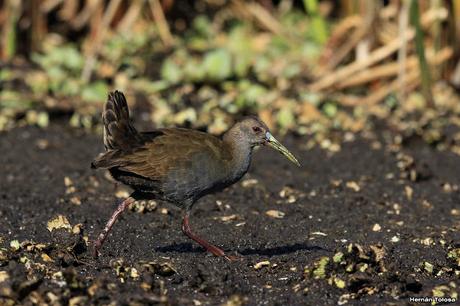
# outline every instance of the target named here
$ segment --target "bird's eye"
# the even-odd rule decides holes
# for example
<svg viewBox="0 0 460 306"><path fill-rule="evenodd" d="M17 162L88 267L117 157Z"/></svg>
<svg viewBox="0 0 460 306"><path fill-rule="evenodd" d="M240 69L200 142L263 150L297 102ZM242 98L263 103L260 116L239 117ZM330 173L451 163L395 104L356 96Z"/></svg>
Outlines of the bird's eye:
<svg viewBox="0 0 460 306"><path fill-rule="evenodd" d="M253 131L257 133L261 132L261 128L257 126L253 126L255 127L252 127Z"/></svg>

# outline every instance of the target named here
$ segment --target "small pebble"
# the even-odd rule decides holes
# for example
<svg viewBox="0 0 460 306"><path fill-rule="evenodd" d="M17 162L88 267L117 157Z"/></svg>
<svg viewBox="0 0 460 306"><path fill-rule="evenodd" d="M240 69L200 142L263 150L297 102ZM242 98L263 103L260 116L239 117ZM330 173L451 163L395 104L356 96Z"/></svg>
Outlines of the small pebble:
<svg viewBox="0 0 460 306"><path fill-rule="evenodd" d="M220 220L224 222L228 222L234 220L238 218L238 215L234 214L226 216L224 216L220 217Z"/></svg>
<svg viewBox="0 0 460 306"><path fill-rule="evenodd" d="M73 184L72 180L68 177L66 177L68 176L64 177L64 183L66 187L68 187L72 185L73 185Z"/></svg>
<svg viewBox="0 0 460 306"><path fill-rule="evenodd" d="M42 253L41 256L42 260L46 262L54 262L54 261L50 256L45 253Z"/></svg>
<svg viewBox="0 0 460 306"><path fill-rule="evenodd" d="M284 218L285 214L285 213L278 210L269 210L265 213L270 217L275 218L281 219L279 218Z"/></svg>
<svg viewBox="0 0 460 306"><path fill-rule="evenodd" d="M346 187L353 190L353 191L358 192L359 192L361 188L360 187L355 181L350 181L346 183Z"/></svg>
<svg viewBox="0 0 460 306"><path fill-rule="evenodd" d="M71 197L70 200L71 204L79 206L77 205L81 205L81 199L79 197L75 196Z"/></svg>
<svg viewBox="0 0 460 306"><path fill-rule="evenodd" d="M115 194L116 197L119 198L126 198L130 196L128 195L130 195L128 191L124 190L118 190Z"/></svg>
<svg viewBox="0 0 460 306"><path fill-rule="evenodd" d="M130 277L134 279L138 278L140 276L136 268L131 268L130 273Z"/></svg>
<svg viewBox="0 0 460 306"><path fill-rule="evenodd" d="M423 239L419 242L423 245L429 246L433 244L434 242L434 240L430 237Z"/></svg>
<svg viewBox="0 0 460 306"><path fill-rule="evenodd" d="M80 233L82 228L82 224L80 223L77 224L72 227L72 233L74 234L78 234Z"/></svg>
<svg viewBox="0 0 460 306"><path fill-rule="evenodd" d="M258 270L259 269L263 267L271 265L270 264L270 262L268 261L261 261L254 265L254 269Z"/></svg>
<svg viewBox="0 0 460 306"><path fill-rule="evenodd" d="M40 150L44 150L48 148L49 146L49 141L46 139L38 139L35 143L36 145Z"/></svg>
<svg viewBox="0 0 460 306"><path fill-rule="evenodd" d="M258 180L256 179L247 179L241 182L242 187L247 188L254 186L258 184Z"/></svg>
<svg viewBox="0 0 460 306"><path fill-rule="evenodd" d="M405 190L406 196L409 201L411 201L413 197L413 189L409 186L405 186Z"/></svg>
<svg viewBox="0 0 460 306"><path fill-rule="evenodd" d="M9 278L9 273L8 275L7 271L0 271L0 283L8 280Z"/></svg>
<svg viewBox="0 0 460 306"><path fill-rule="evenodd" d="M312 232L311 235L326 236L327 236L327 234L319 231L315 231L317 232Z"/></svg>

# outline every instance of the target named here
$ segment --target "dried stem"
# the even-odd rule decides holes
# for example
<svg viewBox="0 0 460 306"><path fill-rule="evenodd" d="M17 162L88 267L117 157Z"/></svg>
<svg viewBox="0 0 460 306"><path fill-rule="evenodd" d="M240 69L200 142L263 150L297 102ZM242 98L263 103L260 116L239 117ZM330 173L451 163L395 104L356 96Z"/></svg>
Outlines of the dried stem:
<svg viewBox="0 0 460 306"><path fill-rule="evenodd" d="M337 84L336 88L341 89L356 86L363 85L370 82L380 80L384 78L395 77L398 73L398 80L399 78L399 73L401 69L404 69L406 72L418 68L418 59L415 55L408 57L405 63L405 67L401 67L399 62L392 62L387 64L383 64L379 66L367 69L358 73L352 78L343 81ZM431 64L436 56L442 59L451 57L453 52L452 47L446 47L434 55L434 52L429 52L427 55L429 61Z"/></svg>
<svg viewBox="0 0 460 306"><path fill-rule="evenodd" d="M321 70L319 73L325 73L332 69L336 67L339 62L346 56L351 49L348 47L343 46L344 42L352 46L352 48L357 44L353 42L357 39L353 38L359 30L356 29L362 29L363 21L362 17L356 15L346 17L337 24L330 36L328 41L323 49L322 54L318 62L318 66L319 66ZM351 39L345 41L348 37L347 33L353 32ZM342 50L337 51L338 47ZM359 41L360 37L357 41ZM341 54L345 53L345 55Z"/></svg>
<svg viewBox="0 0 460 306"><path fill-rule="evenodd" d="M95 65L100 45L103 43L106 33L109 27L110 23L114 16L116 11L120 4L122 0L111 0L103 16L102 20L92 44L90 45L89 50L85 64L83 69L81 78L87 82L90 78Z"/></svg>
<svg viewBox="0 0 460 306"><path fill-rule="evenodd" d="M233 0L232 2L235 9L240 14L244 16L249 16L254 19L265 29L276 34L281 34L283 33L281 24L273 17L271 13L258 3L254 2L248 3L244 1L238 0Z"/></svg>
<svg viewBox="0 0 460 306"><path fill-rule="evenodd" d="M411 0L410 11L410 17L412 25L415 27L416 34L415 35L415 45L417 54L419 59L421 76L422 80L422 92L427 102L429 107L434 107L433 98L431 91L431 76L426 59L425 55L424 40L424 36L421 25L420 21L420 17L419 6L418 0Z"/></svg>
<svg viewBox="0 0 460 306"><path fill-rule="evenodd" d="M121 20L117 26L117 31L122 32L129 32L132 26L138 18L140 14L143 4L144 6L143 0L135 0L133 1L132 1L127 11L124 15L122 20Z"/></svg>
<svg viewBox="0 0 460 306"><path fill-rule="evenodd" d="M384 59L393 54L401 47L401 38L397 37L387 44L371 52L368 58L362 61L356 61L339 69L333 73L325 76L319 80L310 85L310 90L315 91L320 91L332 86L336 83L350 77L355 73L360 71ZM446 18L446 12L442 10L432 12L431 9L422 16L422 25L427 28L437 18ZM415 31L412 29L408 29L404 34L406 40L411 41L415 36Z"/></svg>
<svg viewBox="0 0 460 306"><path fill-rule="evenodd" d="M379 102L392 92L397 90L399 86L399 80L396 79L387 85L382 87L372 94L362 100L362 105L370 105L375 104ZM416 68L407 72L407 89L413 89L420 84L420 69ZM431 63L433 66L438 65L448 60L453 54L452 48L447 48L440 52L435 55Z"/></svg>
<svg viewBox="0 0 460 306"><path fill-rule="evenodd" d="M169 26L167 22L161 5L159 1L160 0L150 0L149 2L153 17L157 26L160 37L163 43L166 47L170 47L174 43L174 39L170 31Z"/></svg>
<svg viewBox="0 0 460 306"><path fill-rule="evenodd" d="M310 88L313 91L319 91L331 86L336 83L345 79L351 76L351 75L376 63L392 54L401 47L401 42L398 37L388 44L378 49L373 51L367 59L362 61L356 61L342 68L338 69L335 73L328 75L316 82L311 85ZM414 31L409 30L405 33L406 39L411 40L414 36Z"/></svg>
<svg viewBox="0 0 460 306"><path fill-rule="evenodd" d="M399 23L399 38L401 41L401 46L398 52L398 64L399 68L398 75L399 85L398 94L400 102L405 100L406 87L405 89L406 83L406 72L407 66L406 68L407 50L407 40L404 34L407 32L409 20L409 15L408 0L404 0L402 3L401 11L400 11L398 23Z"/></svg>

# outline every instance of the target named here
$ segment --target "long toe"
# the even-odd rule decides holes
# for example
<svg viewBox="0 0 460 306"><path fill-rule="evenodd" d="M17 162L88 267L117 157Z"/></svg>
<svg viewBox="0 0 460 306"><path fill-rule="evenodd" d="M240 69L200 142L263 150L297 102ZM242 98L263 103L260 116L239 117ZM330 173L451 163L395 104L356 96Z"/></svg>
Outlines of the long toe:
<svg viewBox="0 0 460 306"><path fill-rule="evenodd" d="M240 256L230 255L225 254L224 256L225 260L226 258L229 262L242 261L244 258Z"/></svg>
<svg viewBox="0 0 460 306"><path fill-rule="evenodd" d="M94 258L98 258L100 254L99 248L100 250L100 244L98 244L98 241L96 241L93 246L92 254Z"/></svg>

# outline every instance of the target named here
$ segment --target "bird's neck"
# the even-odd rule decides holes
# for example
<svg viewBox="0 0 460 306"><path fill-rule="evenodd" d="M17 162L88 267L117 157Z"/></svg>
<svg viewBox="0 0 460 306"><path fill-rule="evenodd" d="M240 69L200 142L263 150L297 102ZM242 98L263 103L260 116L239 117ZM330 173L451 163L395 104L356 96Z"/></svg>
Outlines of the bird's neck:
<svg viewBox="0 0 460 306"><path fill-rule="evenodd" d="M228 132L224 134L223 141L227 146L230 152L232 157L229 162L229 166L234 176L234 179L238 179L242 177L247 171L249 167L251 160L253 148L245 139L243 134L236 128L231 128Z"/></svg>

